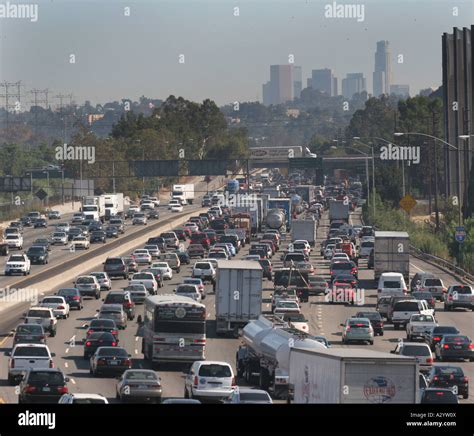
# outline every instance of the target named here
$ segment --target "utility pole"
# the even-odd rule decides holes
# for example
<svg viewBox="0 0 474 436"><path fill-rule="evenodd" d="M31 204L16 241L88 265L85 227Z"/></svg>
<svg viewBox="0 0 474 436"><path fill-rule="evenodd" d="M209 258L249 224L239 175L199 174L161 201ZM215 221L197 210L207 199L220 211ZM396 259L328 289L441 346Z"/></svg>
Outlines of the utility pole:
<svg viewBox="0 0 474 436"><path fill-rule="evenodd" d="M0 83L0 87L5 89L4 93L0 94L0 95L5 101L6 124L6 128L10 127L9 126L9 117L10 109L16 110L17 106L21 101L21 81L13 82L9 82L5 81ZM11 99L16 99L13 104L10 103ZM12 89L16 88L16 91L12 90Z"/></svg>
<svg viewBox="0 0 474 436"><path fill-rule="evenodd" d="M439 211L438 202L438 181L437 158L437 148L435 143L435 139L433 137L434 158L434 182L435 194L434 192L435 198L434 197L435 205L435 212L436 232L438 232L440 227ZM435 111L432 111L432 135L436 137L436 123L437 123Z"/></svg>
<svg viewBox="0 0 474 436"><path fill-rule="evenodd" d="M49 90L48 89L42 90L36 89L36 88L32 90L29 92L35 96L31 102L31 104L32 102L35 108L34 121L34 127L35 135L37 135L38 117L38 108L41 103L45 104L45 108L47 109L48 105L48 94ZM44 97L40 98L37 96L40 94L44 94Z"/></svg>

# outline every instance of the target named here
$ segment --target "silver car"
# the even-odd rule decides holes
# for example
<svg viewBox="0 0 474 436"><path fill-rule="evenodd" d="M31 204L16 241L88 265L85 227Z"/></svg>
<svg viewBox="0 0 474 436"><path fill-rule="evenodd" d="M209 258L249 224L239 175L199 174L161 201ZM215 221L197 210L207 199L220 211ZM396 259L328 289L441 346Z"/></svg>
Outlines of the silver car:
<svg viewBox="0 0 474 436"><path fill-rule="evenodd" d="M100 310L98 310L99 314L97 319L109 319L114 321L119 329L125 329L127 326L127 315L124 310L122 304L103 304Z"/></svg>
<svg viewBox="0 0 474 436"><path fill-rule="evenodd" d="M456 308L464 308L474 310L474 292L471 286L458 284L449 287L445 297L444 304L445 312Z"/></svg>
<svg viewBox="0 0 474 436"><path fill-rule="evenodd" d="M147 218L145 214L140 212L133 214L132 225L147 225Z"/></svg>
<svg viewBox="0 0 474 436"><path fill-rule="evenodd" d="M118 380L116 388L116 397L120 399L122 402L135 400L144 401L149 401L157 403L161 403L162 391L161 379L155 371L143 369L129 369L122 374Z"/></svg>
<svg viewBox="0 0 474 436"><path fill-rule="evenodd" d="M112 288L112 284L111 280L106 272L94 272L90 273L90 275L95 277L99 283L101 291L102 290L111 290Z"/></svg>
<svg viewBox="0 0 474 436"><path fill-rule="evenodd" d="M342 343L347 344L350 342L369 342L372 346L374 342L374 331L368 318L348 318L345 323L340 325L343 327L342 338Z"/></svg>

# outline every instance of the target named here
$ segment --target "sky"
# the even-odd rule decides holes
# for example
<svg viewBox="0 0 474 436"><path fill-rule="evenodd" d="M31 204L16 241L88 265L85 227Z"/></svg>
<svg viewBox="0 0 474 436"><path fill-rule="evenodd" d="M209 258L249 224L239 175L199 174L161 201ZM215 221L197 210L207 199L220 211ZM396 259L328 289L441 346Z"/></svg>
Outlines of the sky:
<svg viewBox="0 0 474 436"><path fill-rule="evenodd" d="M270 64L288 64L289 55L294 55L294 64L303 67L303 88L312 69L329 68L334 69L341 91L341 81L347 73L363 72L371 93L376 41L389 40L391 50L393 83L410 85L412 95L427 87L437 88L441 83L441 36L455 27L470 27L474 22L474 2L470 0L393 0L341 1L335 3L364 5L364 20L325 17L325 6L334 2L315 0L144 0L127 1L105 0L40 0L35 3L9 1L12 6L20 3L38 5L37 21L9 17L0 18L0 82L22 81L23 102L28 105L31 89L50 89L50 102L55 105L60 101L51 97L61 94L73 94L78 105L88 100L95 104L127 98L136 100L141 96L164 99L172 93L198 102L210 97L220 105L235 102L262 100L262 84L269 79ZM0 0L0 11L9 2ZM71 55L75 55L75 63L70 63ZM403 55L403 63L398 63L399 55ZM184 63L179 62L180 55L184 55ZM131 9L128 17L125 8ZM0 97L0 107L5 103Z"/></svg>

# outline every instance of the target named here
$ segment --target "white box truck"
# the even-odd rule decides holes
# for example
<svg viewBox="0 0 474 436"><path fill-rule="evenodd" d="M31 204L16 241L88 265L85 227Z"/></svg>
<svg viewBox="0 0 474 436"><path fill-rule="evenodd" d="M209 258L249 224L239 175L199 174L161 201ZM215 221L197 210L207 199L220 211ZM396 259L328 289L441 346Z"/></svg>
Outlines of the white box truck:
<svg viewBox="0 0 474 436"><path fill-rule="evenodd" d="M293 220L292 223L291 233L292 241L299 240L307 240L312 247L314 247L317 237L317 220Z"/></svg>
<svg viewBox="0 0 474 436"><path fill-rule="evenodd" d="M171 197L173 199L179 199L182 205L189 204L193 204L194 196L194 184L179 184L173 186Z"/></svg>
<svg viewBox="0 0 474 436"><path fill-rule="evenodd" d="M349 203L342 200L334 200L329 202L329 218L332 222L332 220L342 220L348 223L349 219Z"/></svg>
<svg viewBox="0 0 474 436"><path fill-rule="evenodd" d="M122 214L124 211L124 197L123 193L116 193L114 194L103 194L105 205L105 219L109 219L112 216L116 216Z"/></svg>
<svg viewBox="0 0 474 436"><path fill-rule="evenodd" d="M325 350L311 350L295 347L291 349L289 371L290 395L293 403L304 404L324 403L331 404L375 404L379 403L392 404L400 403L407 404L414 404L418 402L419 380L418 364L414 357L398 356L388 353L362 349L340 348L333 348Z"/></svg>
<svg viewBox="0 0 474 436"><path fill-rule="evenodd" d="M262 297L263 270L258 262L237 260L219 260L218 263L215 292L216 328L217 334L223 334L232 333L237 337L239 328L243 327L251 320L257 319L261 313Z"/></svg>
<svg viewBox="0 0 474 436"><path fill-rule="evenodd" d="M382 273L392 272L401 273L404 277L406 283L409 282L410 259L409 244L409 236L407 232L389 231L375 231L374 256L374 278L377 283Z"/></svg>

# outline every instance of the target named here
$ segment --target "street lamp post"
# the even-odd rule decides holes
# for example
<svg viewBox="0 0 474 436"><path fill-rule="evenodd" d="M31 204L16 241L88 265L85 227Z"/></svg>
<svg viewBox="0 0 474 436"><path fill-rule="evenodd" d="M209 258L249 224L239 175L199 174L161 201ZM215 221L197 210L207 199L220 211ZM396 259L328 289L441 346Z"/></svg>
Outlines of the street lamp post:
<svg viewBox="0 0 474 436"><path fill-rule="evenodd" d="M47 175L47 195L48 193L46 200L47 198L47 208L49 208L49 202L50 186L49 171L43 171L43 173Z"/></svg>
<svg viewBox="0 0 474 436"><path fill-rule="evenodd" d="M355 140L362 145L370 149L371 150L372 158L372 192L373 214L373 218L375 219L376 212L375 197L376 192L375 183L375 165L374 150L374 146L371 146L360 141L360 137L353 137L354 141ZM374 138L376 139L380 139L382 138ZM368 202L369 206L370 208L370 202L369 204Z"/></svg>

